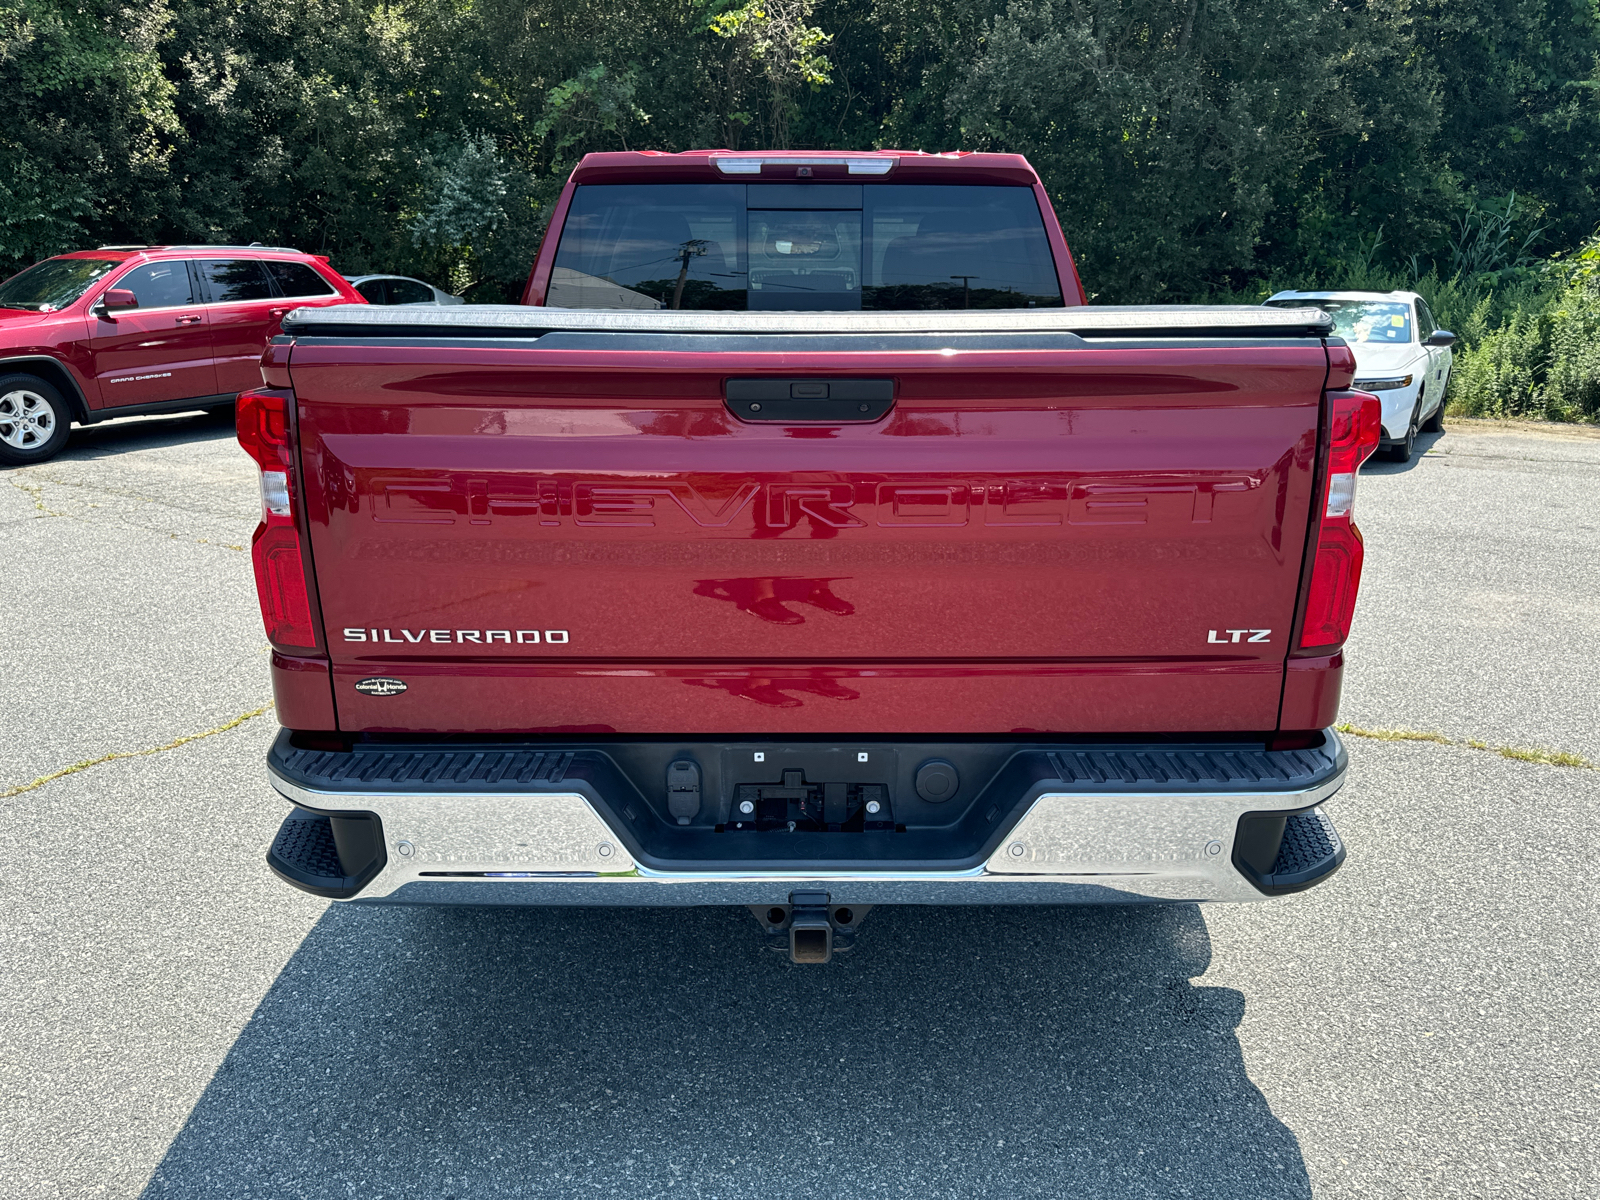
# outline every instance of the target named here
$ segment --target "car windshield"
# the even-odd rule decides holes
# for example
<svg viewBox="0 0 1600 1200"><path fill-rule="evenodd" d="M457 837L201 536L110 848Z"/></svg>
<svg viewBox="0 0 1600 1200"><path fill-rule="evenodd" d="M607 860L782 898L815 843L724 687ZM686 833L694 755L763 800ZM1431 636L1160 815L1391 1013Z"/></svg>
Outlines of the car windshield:
<svg viewBox="0 0 1600 1200"><path fill-rule="evenodd" d="M76 301L89 287L119 264L120 259L68 258L54 258L37 263L0 284L0 308L5 308L47 312L57 311Z"/></svg>
<svg viewBox="0 0 1600 1200"><path fill-rule="evenodd" d="M551 306L618 309L879 310L1046 307L1064 303L1040 210L1030 188L974 185L873 185L821 182L813 184L765 183L586 185L577 188L564 227L545 302Z"/></svg>
<svg viewBox="0 0 1600 1200"><path fill-rule="evenodd" d="M1336 334L1351 344L1368 344L1405 343L1412 340L1411 305L1405 302L1347 299L1307 298L1269 300L1269 306L1288 308L1317 307L1332 315Z"/></svg>

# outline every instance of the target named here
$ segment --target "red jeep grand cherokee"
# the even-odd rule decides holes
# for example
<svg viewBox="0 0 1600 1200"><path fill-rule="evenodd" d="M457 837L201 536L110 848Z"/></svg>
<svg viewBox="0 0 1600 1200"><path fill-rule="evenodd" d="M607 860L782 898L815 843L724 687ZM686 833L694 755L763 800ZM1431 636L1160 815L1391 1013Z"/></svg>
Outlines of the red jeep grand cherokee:
<svg viewBox="0 0 1600 1200"><path fill-rule="evenodd" d="M290 249L258 246L108 246L46 259L0 283L0 463L25 464L46 460L64 448L72 421L87 425L116 416L189 410L231 404L238 392L260 385L259 358L286 313L297 307L365 302L323 259Z"/></svg>

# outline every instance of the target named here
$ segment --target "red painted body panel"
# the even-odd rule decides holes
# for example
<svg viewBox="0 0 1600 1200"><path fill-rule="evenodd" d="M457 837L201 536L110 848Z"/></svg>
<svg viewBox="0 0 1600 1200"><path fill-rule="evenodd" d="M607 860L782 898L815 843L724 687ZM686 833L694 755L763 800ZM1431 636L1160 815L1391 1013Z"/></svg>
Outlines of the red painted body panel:
<svg viewBox="0 0 1600 1200"><path fill-rule="evenodd" d="M337 728L331 689L330 664L324 657L296 657L274 652L271 658L271 673L276 715L282 725L299 730L331 731Z"/></svg>
<svg viewBox="0 0 1600 1200"><path fill-rule="evenodd" d="M560 231L564 226L576 185L570 178L562 191L552 212L551 219L541 240L521 301L523 305L542 306L548 289L560 238Z"/></svg>
<svg viewBox="0 0 1600 1200"><path fill-rule="evenodd" d="M1347 345L1340 343L1328 347L1329 375L1326 386L1329 391L1346 389L1350 387L1356 370L1356 364L1353 352Z"/></svg>
<svg viewBox="0 0 1600 1200"><path fill-rule="evenodd" d="M1337 715L1342 686L1343 656L1340 652L1330 655L1289 659L1285 675L1282 707L1279 728L1286 730L1320 730L1332 725Z"/></svg>
<svg viewBox="0 0 1600 1200"><path fill-rule="evenodd" d="M343 728L528 730L575 726L637 731L1058 731L1264 730L1276 726L1307 525L1326 356L1320 345L838 355L605 353L474 346L420 348L380 344L294 347L292 358L309 527ZM723 407L722 378L777 371L786 375L894 378L898 400L889 417L873 425L744 425ZM346 683L390 671L415 682L406 697L372 702Z"/></svg>
<svg viewBox="0 0 1600 1200"><path fill-rule="evenodd" d="M835 165L809 165L811 180L870 182L880 177L850 174L843 158L894 158L895 166L885 178L908 183L954 183L1034 186L1039 177L1023 155L964 152L938 154L901 150L861 151L752 151L698 150L675 153L652 151L601 152L585 155L569 178L571 183L710 182L752 177L726 175L716 167L713 158L761 158L765 164L758 177L766 179L796 178L796 169L785 166L787 157L802 160L833 157L842 160Z"/></svg>
<svg viewBox="0 0 1600 1200"><path fill-rule="evenodd" d="M472 663L392 658L339 665L334 673L342 729L349 731L570 732L658 734L924 734L1216 732L1273 728L1283 673L1276 662L1091 663L991 662L809 664L805 663ZM353 690L360 678L390 673L403 677L409 690L397 697L370 697Z"/></svg>
<svg viewBox="0 0 1600 1200"><path fill-rule="evenodd" d="M103 407L113 407L219 394L207 306L190 305L179 308L121 310L111 317L93 313L86 314L87 329L80 345L86 351Z"/></svg>
<svg viewBox="0 0 1600 1200"><path fill-rule="evenodd" d="M207 313L219 392L236 393L261 385L260 358L270 338L279 332L283 316L294 302L278 299L211 304Z"/></svg>
<svg viewBox="0 0 1600 1200"><path fill-rule="evenodd" d="M1088 301L1077 272L1075 263L1066 242L1057 217L1046 190L1041 182L1036 181L1033 186L1035 196L1055 261L1064 304L1068 306L1086 305Z"/></svg>
<svg viewBox="0 0 1600 1200"><path fill-rule="evenodd" d="M1286 662L1302 591L1328 388L1348 386L1355 362L1343 346L1215 338L1051 349L800 352L736 340L711 351L628 350L625 343L457 342L355 337L272 348L262 364L269 386L293 388L304 524L341 730L378 732L782 734L1251 733L1322 727L1334 719L1342 660L1337 654ZM883 153L899 157L884 179L848 175L844 163L797 165L763 151L762 178L1004 184L1034 188L1068 305L1086 299L1039 178L1019 155ZM744 423L724 405L727 378L892 379L894 407L872 424ZM726 180L708 152L587 155L561 192L523 300L542 305L573 192L581 184ZM380 674L404 681L401 694L363 695L353 685Z"/></svg>
<svg viewBox="0 0 1600 1200"><path fill-rule="evenodd" d="M46 360L63 369L89 410L101 407L100 386L94 375L93 358L88 349L85 331L89 317L75 308L71 310L47 315L40 321L34 313L18 314L16 310L0 310L0 363L4 371L37 370L37 363Z"/></svg>

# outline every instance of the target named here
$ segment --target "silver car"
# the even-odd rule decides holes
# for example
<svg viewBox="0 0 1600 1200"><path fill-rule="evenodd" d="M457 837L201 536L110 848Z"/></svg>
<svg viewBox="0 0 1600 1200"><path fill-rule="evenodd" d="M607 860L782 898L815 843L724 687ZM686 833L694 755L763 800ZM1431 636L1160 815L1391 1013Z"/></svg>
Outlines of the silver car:
<svg viewBox="0 0 1600 1200"><path fill-rule="evenodd" d="M462 297L450 294L414 278L391 275L370 274L344 277L371 305L460 305L466 303Z"/></svg>

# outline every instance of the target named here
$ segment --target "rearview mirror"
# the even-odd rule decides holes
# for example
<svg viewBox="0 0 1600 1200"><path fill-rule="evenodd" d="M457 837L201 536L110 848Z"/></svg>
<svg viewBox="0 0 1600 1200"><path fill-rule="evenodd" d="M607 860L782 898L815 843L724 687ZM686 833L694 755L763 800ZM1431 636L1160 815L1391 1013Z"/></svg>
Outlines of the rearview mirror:
<svg viewBox="0 0 1600 1200"><path fill-rule="evenodd" d="M136 295L131 289L109 288L94 307L98 314L108 319L114 320L112 313L118 310L134 309L138 307L138 300Z"/></svg>
<svg viewBox="0 0 1600 1200"><path fill-rule="evenodd" d="M1440 329L1434 331L1426 340L1425 345L1444 348L1452 347L1457 340L1457 335L1447 330Z"/></svg>

